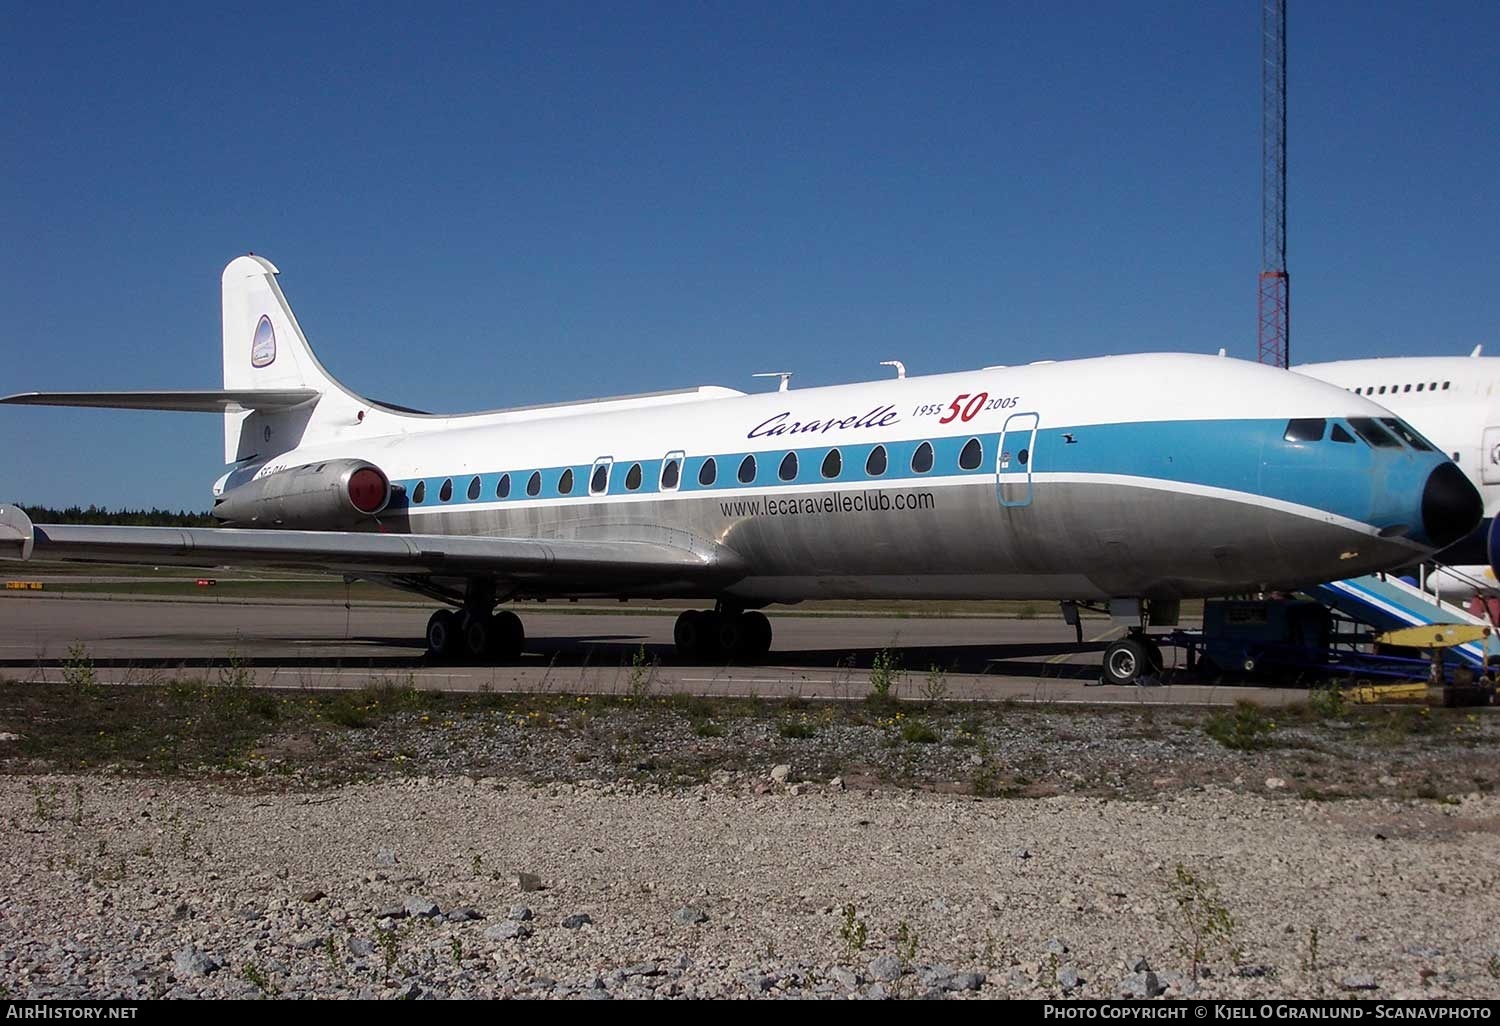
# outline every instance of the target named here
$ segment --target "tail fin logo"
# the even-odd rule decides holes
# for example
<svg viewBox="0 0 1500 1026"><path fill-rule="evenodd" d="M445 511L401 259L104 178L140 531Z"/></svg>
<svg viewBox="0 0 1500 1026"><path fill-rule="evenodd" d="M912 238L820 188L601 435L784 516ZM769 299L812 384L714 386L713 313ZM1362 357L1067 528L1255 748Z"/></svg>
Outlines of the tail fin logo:
<svg viewBox="0 0 1500 1026"><path fill-rule="evenodd" d="M262 314L255 330L252 342L251 363L254 368L262 368L268 366L276 359L276 342L274 330L268 316Z"/></svg>

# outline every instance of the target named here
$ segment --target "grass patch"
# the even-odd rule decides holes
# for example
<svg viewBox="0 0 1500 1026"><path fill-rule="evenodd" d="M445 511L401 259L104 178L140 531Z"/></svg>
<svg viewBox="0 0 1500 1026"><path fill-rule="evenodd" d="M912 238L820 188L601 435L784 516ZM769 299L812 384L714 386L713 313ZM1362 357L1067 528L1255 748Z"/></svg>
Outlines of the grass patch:
<svg viewBox="0 0 1500 1026"><path fill-rule="evenodd" d="M903 740L908 743L919 744L934 744L941 740L941 734L927 723L919 720L908 720L902 725L900 733Z"/></svg>
<svg viewBox="0 0 1500 1026"><path fill-rule="evenodd" d="M809 739L815 737L817 733L817 725L804 715L794 718L789 718L781 720L778 725L778 735L785 739Z"/></svg>
<svg viewBox="0 0 1500 1026"><path fill-rule="evenodd" d="M1274 724L1257 704L1242 701L1236 704L1232 711L1211 713L1204 723L1203 730L1210 737L1225 747L1239 751L1250 751L1261 750L1271 747Z"/></svg>

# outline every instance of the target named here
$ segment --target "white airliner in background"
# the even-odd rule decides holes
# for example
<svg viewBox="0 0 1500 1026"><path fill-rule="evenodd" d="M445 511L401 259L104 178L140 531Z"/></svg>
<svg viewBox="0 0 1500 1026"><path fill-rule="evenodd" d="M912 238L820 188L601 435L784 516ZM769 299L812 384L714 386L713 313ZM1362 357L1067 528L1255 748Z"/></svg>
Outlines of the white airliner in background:
<svg viewBox="0 0 1500 1026"><path fill-rule="evenodd" d="M1481 499L1455 465L1377 403L1302 375L1230 359L1174 354L1120 356L748 395L718 387L457 416L429 415L371 402L342 388L314 357L266 259L245 255L223 271L223 389L199 392L27 393L2 400L13 403L224 412L226 474L214 487L217 529L34 526L15 508L0 510L0 549L13 556L103 562L320 568L419 592L446 604L429 621L426 640L434 657L516 658L525 644L520 619L496 606L517 597L689 597L714 608L682 614L674 630L678 648L700 658L759 659L770 647L771 627L759 607L814 598L1024 598L1109 603L1114 615L1138 616L1141 627L1105 653L1116 668L1159 660L1143 627L1173 621L1178 599L1320 583L1413 562L1467 534L1481 518Z"/></svg>
<svg viewBox="0 0 1500 1026"><path fill-rule="evenodd" d="M1293 369L1369 398L1399 415L1451 457L1483 495L1485 524L1437 557L1446 565L1425 575L1429 590L1461 602L1479 592L1492 593L1498 589L1489 538L1494 518L1500 510L1500 358L1482 356L1482 347L1476 347L1468 357L1419 357L1379 358L1300 365Z"/></svg>

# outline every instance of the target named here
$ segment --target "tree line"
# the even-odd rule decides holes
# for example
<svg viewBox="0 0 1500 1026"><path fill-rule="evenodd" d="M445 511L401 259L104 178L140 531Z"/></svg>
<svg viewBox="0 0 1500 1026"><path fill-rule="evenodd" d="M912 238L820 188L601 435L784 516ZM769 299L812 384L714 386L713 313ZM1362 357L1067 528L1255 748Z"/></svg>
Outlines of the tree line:
<svg viewBox="0 0 1500 1026"><path fill-rule="evenodd" d="M61 509L23 504L16 504L35 523L90 525L100 526L105 525L189 527L213 527L218 522L205 512L176 511L159 509L110 509L92 504L85 508L76 505Z"/></svg>

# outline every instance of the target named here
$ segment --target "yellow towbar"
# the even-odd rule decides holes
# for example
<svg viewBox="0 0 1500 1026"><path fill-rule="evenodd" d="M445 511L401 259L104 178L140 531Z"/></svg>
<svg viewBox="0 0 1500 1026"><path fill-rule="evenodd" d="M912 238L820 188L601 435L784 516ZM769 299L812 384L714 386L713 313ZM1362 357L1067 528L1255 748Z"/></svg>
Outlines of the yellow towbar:
<svg viewBox="0 0 1500 1026"><path fill-rule="evenodd" d="M1443 649L1484 640L1492 634L1492 628L1482 625L1456 624L1431 624L1394 630L1375 637L1377 644L1428 650Z"/></svg>
<svg viewBox="0 0 1500 1026"><path fill-rule="evenodd" d="M1427 687L1440 689L1444 706L1490 705L1494 700L1496 691L1494 673L1487 654L1481 672L1476 676L1473 670L1463 667L1454 670L1451 683L1445 676L1443 666L1443 650L1461 645L1487 641L1493 629L1485 625L1455 624L1430 624L1387 632L1375 638L1377 644L1423 650L1429 653L1431 662Z"/></svg>

